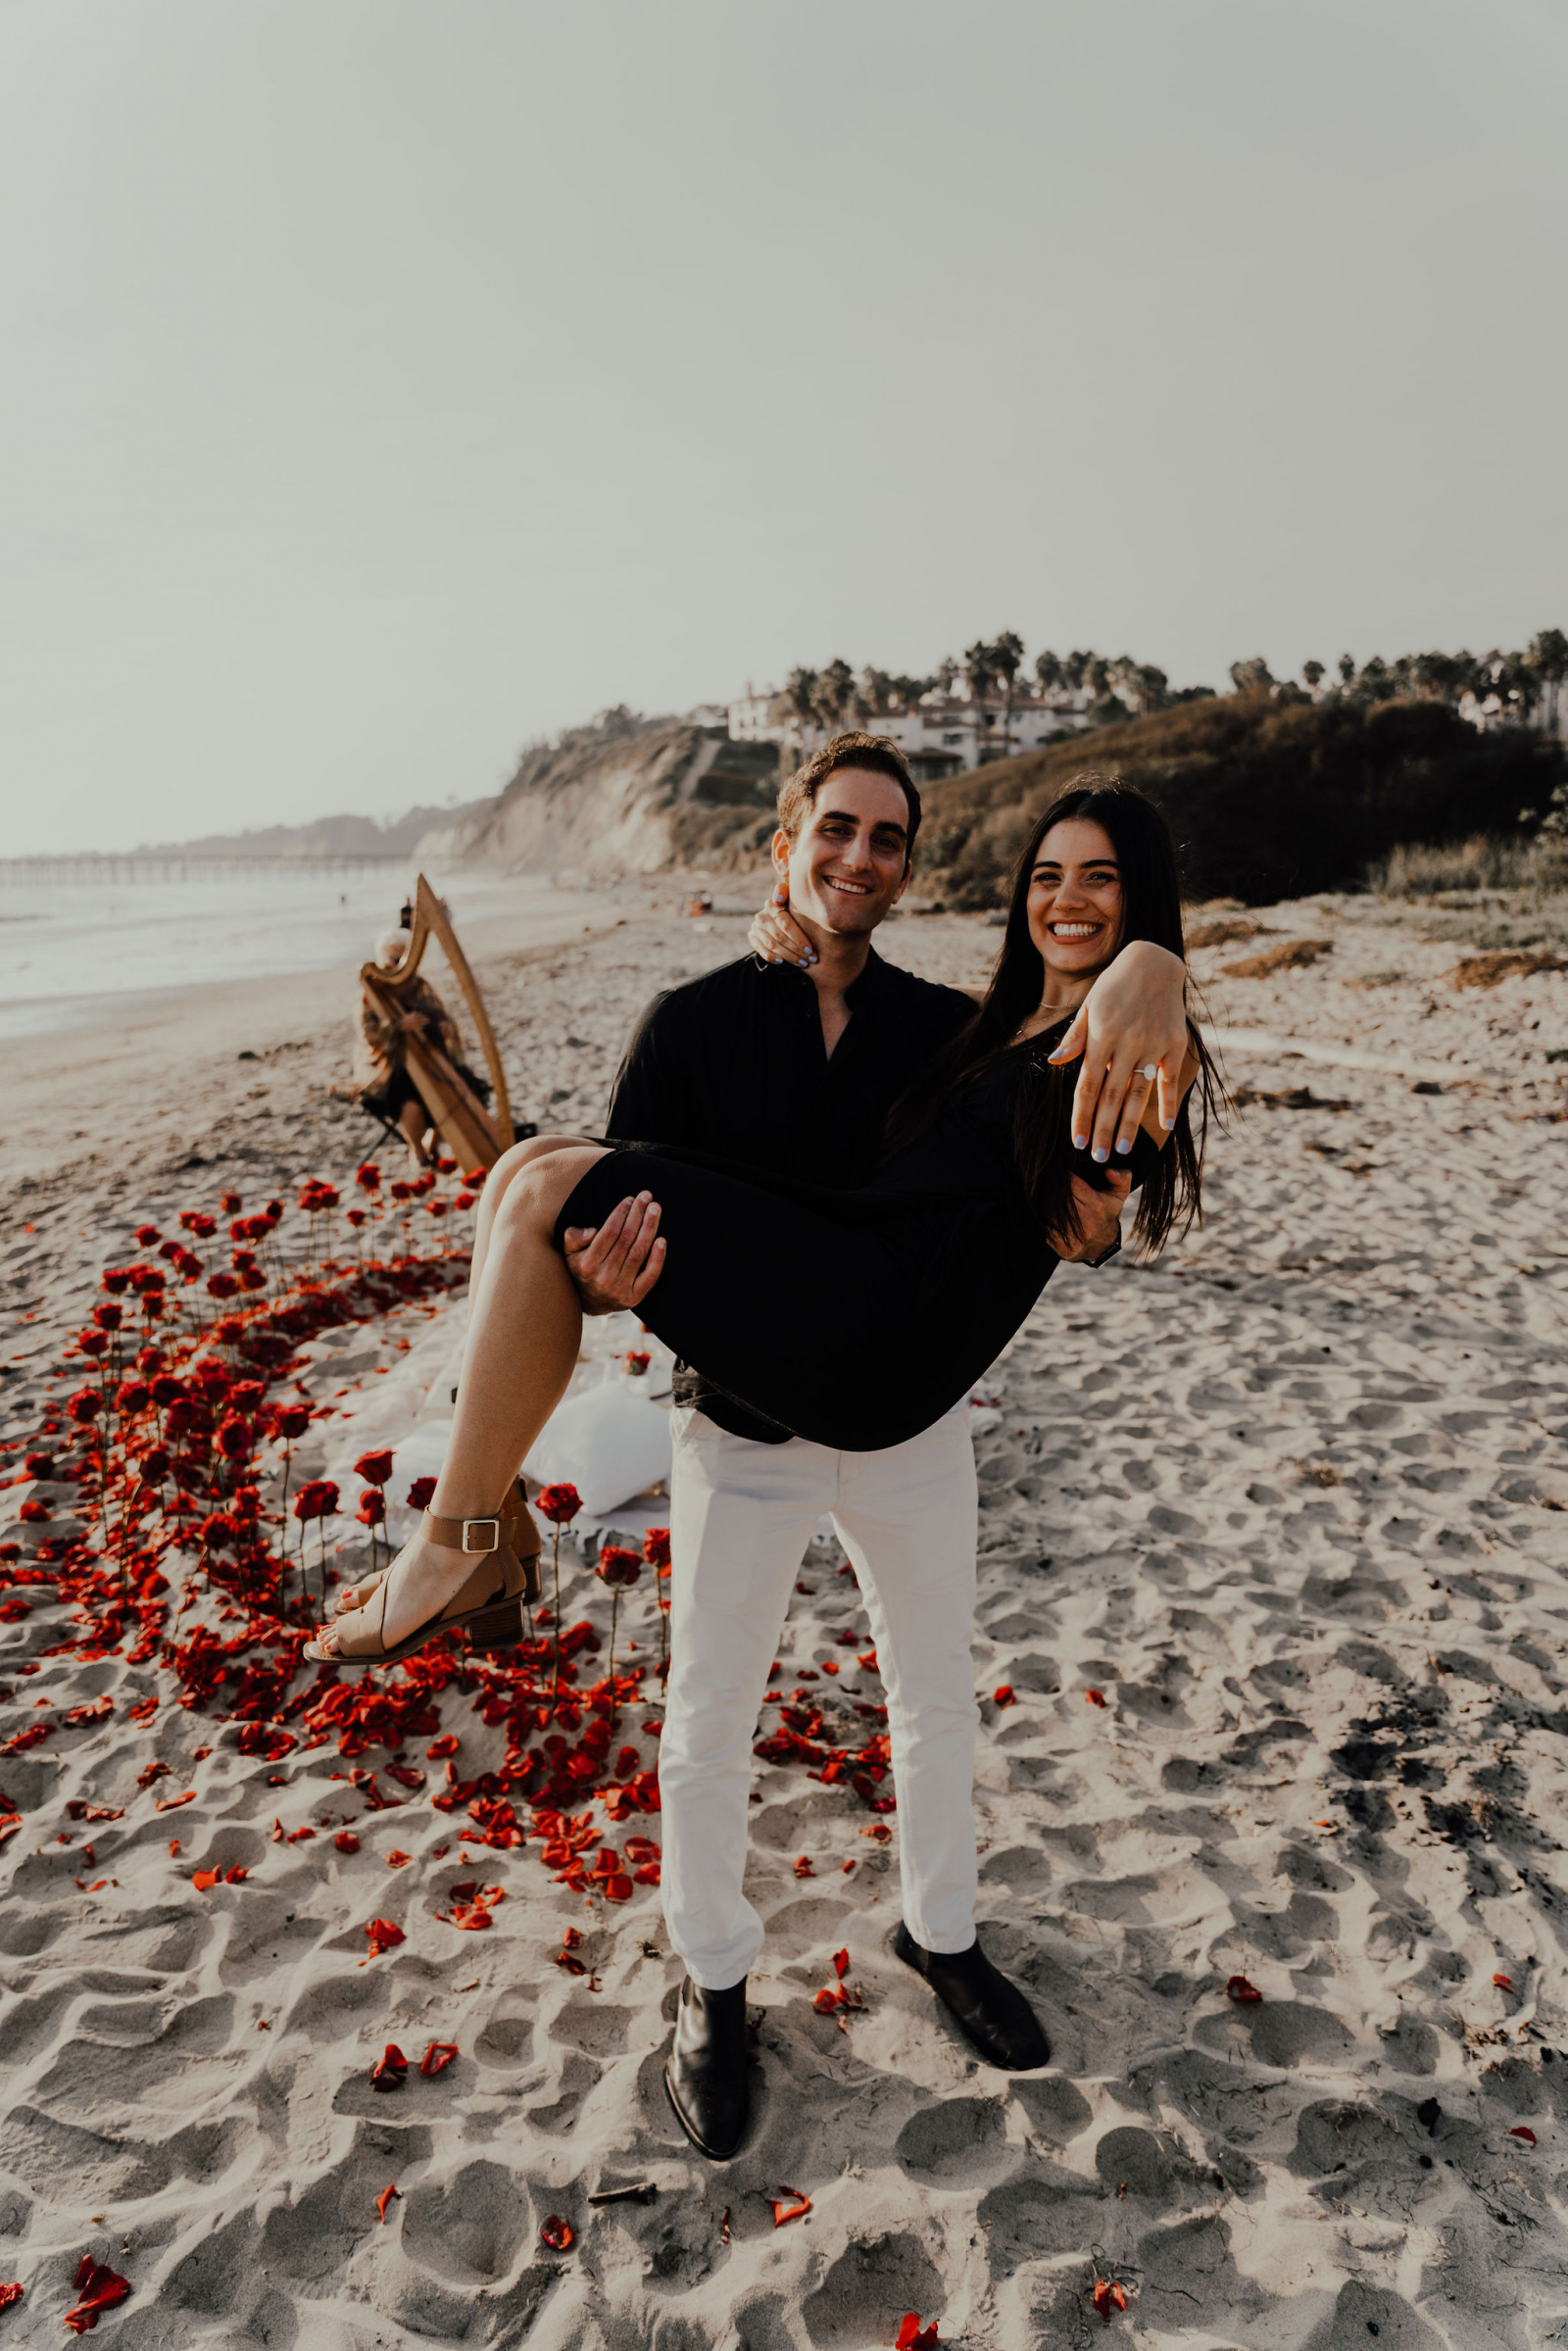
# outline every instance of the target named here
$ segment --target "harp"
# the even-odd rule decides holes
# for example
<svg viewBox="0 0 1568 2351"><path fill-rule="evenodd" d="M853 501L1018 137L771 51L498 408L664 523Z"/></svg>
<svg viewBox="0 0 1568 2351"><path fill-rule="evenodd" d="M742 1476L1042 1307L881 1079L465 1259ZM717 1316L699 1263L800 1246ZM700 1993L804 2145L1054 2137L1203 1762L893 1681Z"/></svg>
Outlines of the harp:
<svg viewBox="0 0 1568 2351"><path fill-rule="evenodd" d="M432 1125L463 1167L492 1167L514 1139L505 1073L494 1033L474 977L441 903L421 873L416 882L410 951L392 973L371 962L361 967L360 977L390 1021L397 1023L430 939L440 946L457 980L476 1031L494 1090L494 1110L488 1113L438 1046L414 1031L402 1031L405 1066L429 1113Z"/></svg>

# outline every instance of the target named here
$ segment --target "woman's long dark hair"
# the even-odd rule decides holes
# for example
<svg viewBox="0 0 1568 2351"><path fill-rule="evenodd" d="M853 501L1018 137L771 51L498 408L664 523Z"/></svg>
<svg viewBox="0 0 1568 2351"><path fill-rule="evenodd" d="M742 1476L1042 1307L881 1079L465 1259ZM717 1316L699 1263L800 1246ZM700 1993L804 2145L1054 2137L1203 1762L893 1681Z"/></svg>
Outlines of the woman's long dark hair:
<svg viewBox="0 0 1568 2351"><path fill-rule="evenodd" d="M1041 814L1014 867L1002 948L989 987L977 1013L933 1064L919 1086L896 1106L889 1127L889 1150L903 1149L925 1132L952 1092L1010 1052L1032 1053L1030 1076L1016 1089L1013 1143L1015 1164L1033 1212L1046 1230L1079 1239L1082 1231L1073 1202L1069 1117L1080 1062L1046 1067L1039 1038L1015 1047L1016 1031L1040 1006L1045 981L1044 961L1029 933L1028 905L1031 876L1048 833L1065 819L1087 819L1101 826L1114 847L1122 893L1122 922L1115 952L1133 940L1150 940L1185 959L1177 856L1166 821L1153 804L1132 785L1091 772L1074 779ZM1182 1102L1174 1129L1142 1186L1134 1231L1146 1254L1154 1253L1179 1220L1183 1231L1201 1214L1201 1167L1209 1114L1216 1105L1218 1083L1210 1056L1190 1017L1188 1039L1200 1067L1194 1087ZM1189 1107L1196 1092L1202 1117L1196 1140Z"/></svg>

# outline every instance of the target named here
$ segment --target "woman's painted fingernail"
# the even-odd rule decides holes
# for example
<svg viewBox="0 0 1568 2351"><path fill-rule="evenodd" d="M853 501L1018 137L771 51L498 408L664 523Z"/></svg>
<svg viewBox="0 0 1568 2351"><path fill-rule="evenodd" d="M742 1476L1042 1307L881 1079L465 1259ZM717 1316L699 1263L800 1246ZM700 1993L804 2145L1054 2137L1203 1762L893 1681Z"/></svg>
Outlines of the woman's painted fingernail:
<svg viewBox="0 0 1568 2351"><path fill-rule="evenodd" d="M1124 1153L1129 1152L1132 1147L1131 1139L1118 1138L1115 1147L1118 1152Z"/></svg>
<svg viewBox="0 0 1568 2351"><path fill-rule="evenodd" d="M1072 1140L1074 1149L1080 1151L1086 1149L1088 1140L1086 1133L1075 1133Z"/></svg>
<svg viewBox="0 0 1568 2351"><path fill-rule="evenodd" d="M1167 1131L1173 1130L1174 1126L1176 1122L1174 1117L1162 1118L1161 1123Z"/></svg>
<svg viewBox="0 0 1568 2351"><path fill-rule="evenodd" d="M1096 1145L1093 1153L1093 1158L1097 1164L1102 1164L1108 1159L1108 1152L1105 1147Z"/></svg>

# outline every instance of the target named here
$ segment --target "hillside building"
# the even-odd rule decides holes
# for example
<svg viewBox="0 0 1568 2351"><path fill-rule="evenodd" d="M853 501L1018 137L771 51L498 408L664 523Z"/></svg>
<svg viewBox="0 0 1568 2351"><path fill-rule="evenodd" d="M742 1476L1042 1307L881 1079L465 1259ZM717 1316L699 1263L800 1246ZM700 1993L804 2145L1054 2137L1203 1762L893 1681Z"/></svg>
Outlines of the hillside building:
<svg viewBox="0 0 1568 2351"><path fill-rule="evenodd" d="M1087 688L1048 695L1019 690L1009 710L1001 695L975 702L957 683L952 691L933 689L908 710L851 714L843 722L890 737L906 756L915 781L931 781L975 769L984 764L1035 749L1060 734L1080 731L1093 696ZM750 689L728 707L729 737L736 741L797 744L804 759L829 739L832 730L818 721L801 724L777 693L756 694Z"/></svg>

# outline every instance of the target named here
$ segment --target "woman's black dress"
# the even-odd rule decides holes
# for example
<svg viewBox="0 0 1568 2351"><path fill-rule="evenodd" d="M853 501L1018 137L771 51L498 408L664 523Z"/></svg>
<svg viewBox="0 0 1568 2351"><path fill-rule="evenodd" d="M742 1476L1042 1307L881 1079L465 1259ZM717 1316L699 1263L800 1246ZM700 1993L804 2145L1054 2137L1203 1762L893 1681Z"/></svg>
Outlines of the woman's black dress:
<svg viewBox="0 0 1568 2351"><path fill-rule="evenodd" d="M874 1450L903 1443L929 1426L968 1393L1027 1317L1057 1263L1016 1177L1011 1145L1016 1088L1062 1082L1044 1060L1060 1030L1018 1046L952 1096L927 1133L857 1189L820 1186L679 1148L617 1142L573 1190L555 1228L600 1226L621 1199L644 1188L661 1203L666 1265L638 1312L657 1336L712 1383L803 1438L842 1450ZM1129 1159L1136 1188L1152 1163L1156 1147L1140 1132Z"/></svg>

